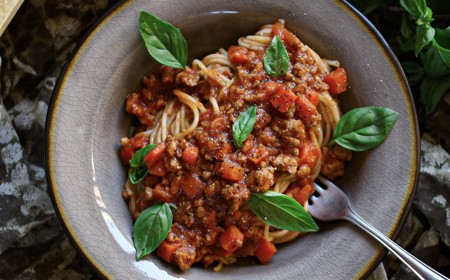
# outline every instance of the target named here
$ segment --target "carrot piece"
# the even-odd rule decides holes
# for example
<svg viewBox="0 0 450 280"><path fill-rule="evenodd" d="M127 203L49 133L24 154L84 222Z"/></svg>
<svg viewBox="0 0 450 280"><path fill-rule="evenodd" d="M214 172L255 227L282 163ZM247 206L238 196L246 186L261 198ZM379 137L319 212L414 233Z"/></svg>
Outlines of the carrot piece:
<svg viewBox="0 0 450 280"><path fill-rule="evenodd" d="M297 98L295 94L290 90L286 89L284 86L280 86L276 88L275 93L271 96L270 101L273 107L280 111L280 112L285 113L289 109L296 99Z"/></svg>
<svg viewBox="0 0 450 280"><path fill-rule="evenodd" d="M166 167L164 165L164 161L162 160L158 160L160 161L156 161L149 170L149 173L156 176L160 177L164 177L166 175L167 171Z"/></svg>
<svg viewBox="0 0 450 280"><path fill-rule="evenodd" d="M228 55L229 59L234 65L243 64L249 61L248 53L248 49L244 47L240 46L231 46L228 50Z"/></svg>
<svg viewBox="0 0 450 280"><path fill-rule="evenodd" d="M304 95L299 95L295 101L297 110L295 115L303 121L307 121L316 113L317 109Z"/></svg>
<svg viewBox="0 0 450 280"><path fill-rule="evenodd" d="M187 172L184 179L184 183L182 185L181 183L181 188L186 195L190 198L192 199L193 198L204 189L204 184L198 176L198 175L194 174L190 172Z"/></svg>
<svg viewBox="0 0 450 280"><path fill-rule="evenodd" d="M244 170L241 166L234 162L230 161L223 161L220 166L219 170L219 174L224 178L233 181L239 181L243 179L244 174Z"/></svg>
<svg viewBox="0 0 450 280"><path fill-rule="evenodd" d="M279 19L273 24L272 31L272 36L277 36L282 40L284 39L284 35L283 31L285 30L284 26L285 24L285 20L283 19Z"/></svg>
<svg viewBox="0 0 450 280"><path fill-rule="evenodd" d="M220 235L219 242L221 246L225 251L229 252L233 252L235 251L243 245L244 237L244 235L238 227L234 225L229 225L224 232Z"/></svg>
<svg viewBox="0 0 450 280"><path fill-rule="evenodd" d="M259 164L268 158L269 154L268 150L265 148L261 146L256 148L252 151L252 152L248 157L248 158L251 162L255 164Z"/></svg>
<svg viewBox="0 0 450 280"><path fill-rule="evenodd" d="M307 164L310 168L313 168L316 164L321 154L320 147L317 146L315 142L308 140L303 141L300 146L299 157L299 166L303 164Z"/></svg>
<svg viewBox="0 0 450 280"><path fill-rule="evenodd" d="M164 240L159 246L157 250L157 255L161 258L167 262L171 262L172 261L174 252L182 245L178 243L171 243L167 241Z"/></svg>
<svg viewBox="0 0 450 280"><path fill-rule="evenodd" d="M319 98L319 93L315 90L311 88L308 87L305 92L305 95L308 100L316 107L318 106L320 101Z"/></svg>
<svg viewBox="0 0 450 280"><path fill-rule="evenodd" d="M231 144L227 142L225 144L224 142L220 148L216 150L214 154L216 158L220 160L224 158L224 156L225 156L232 153L232 149L233 149Z"/></svg>
<svg viewBox="0 0 450 280"><path fill-rule="evenodd" d="M157 184L153 190L152 194L155 199L161 202L172 202L174 197L170 194L162 184Z"/></svg>
<svg viewBox="0 0 450 280"><path fill-rule="evenodd" d="M157 161L161 159L165 151L166 147L165 143L160 143L154 148L144 157L144 161L146 162L147 168L151 169L151 168L156 162Z"/></svg>
<svg viewBox="0 0 450 280"><path fill-rule="evenodd" d="M311 184L307 184L298 190L293 196L293 197L298 203L302 205L307 201L309 197L314 191L314 189Z"/></svg>
<svg viewBox="0 0 450 280"><path fill-rule="evenodd" d="M198 155L199 151L198 147L194 146L187 146L183 151L182 155L182 159L187 163L190 164L194 164L196 163L198 159Z"/></svg>
<svg viewBox="0 0 450 280"><path fill-rule="evenodd" d="M340 94L344 92L348 89L347 77L345 69L341 67L324 76L324 80L329 86L330 87L329 92L332 94Z"/></svg>
<svg viewBox="0 0 450 280"><path fill-rule="evenodd" d="M255 251L255 255L262 264L266 264L272 257L277 251L276 247L275 246L272 242L265 240L262 236L259 241L259 245Z"/></svg>

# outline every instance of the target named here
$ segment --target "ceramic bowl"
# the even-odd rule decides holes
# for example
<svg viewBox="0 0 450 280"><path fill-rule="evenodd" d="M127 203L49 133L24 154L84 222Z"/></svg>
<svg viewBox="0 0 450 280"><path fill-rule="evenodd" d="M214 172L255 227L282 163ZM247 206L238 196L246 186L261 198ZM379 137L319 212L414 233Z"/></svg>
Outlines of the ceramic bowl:
<svg viewBox="0 0 450 280"><path fill-rule="evenodd" d="M417 124L412 99L404 76L398 62L381 37L364 18L344 2L336 0L265 0L237 1L170 0L162 1L131 0L119 5L104 17L89 34L75 53L62 74L54 93L47 124L47 173L55 207L68 234L76 246L102 277L120 279L348 279L364 277L379 262L385 250L365 234L346 222L319 223L320 231L279 246L278 252L267 265L261 265L253 258L242 259L236 264L225 266L218 274L199 265L184 273L153 255L139 262L135 262L135 252L132 241L132 219L120 194L127 176L118 156L119 139L127 134L131 121L124 111L124 101L127 94L138 87L141 77L156 65L147 52L138 32L138 17L141 10L149 11L179 27L187 40L190 58L198 58L235 43L239 36L252 34L263 24L284 18L288 28L323 57L340 61L347 71L351 88L341 99L344 110L356 107L373 105L391 108L399 112L399 117L387 140L381 145L369 151L355 154L347 169L346 175L337 182L349 196L357 212L371 224L390 237L396 237L411 205L418 168L418 147Z"/></svg>

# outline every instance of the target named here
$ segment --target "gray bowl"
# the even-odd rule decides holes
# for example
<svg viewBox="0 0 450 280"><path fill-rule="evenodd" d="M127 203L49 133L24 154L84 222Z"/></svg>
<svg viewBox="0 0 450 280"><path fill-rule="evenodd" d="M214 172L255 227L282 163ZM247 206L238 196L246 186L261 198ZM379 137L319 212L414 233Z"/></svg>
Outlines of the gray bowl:
<svg viewBox="0 0 450 280"><path fill-rule="evenodd" d="M349 165L345 176L337 182L350 197L356 211L371 224L390 237L395 237L403 223L411 203L418 170L418 132L413 102L404 76L392 53L378 34L365 19L341 1L318 0L314 1L302 0L215 1L189 0L149 1L141 0L122 3L104 18L85 39L68 64L55 91L47 123L47 177L51 187L54 205L68 234L76 246L99 273L106 278L129 279L348 279L363 277L378 263L385 251L362 232L345 222L319 223L320 231L279 246L279 251L267 265L261 265L252 258L241 259L237 264L224 267L218 274L197 265L183 273L152 255L139 262L135 262L135 251L132 244L132 220L120 195L127 175L118 158L119 138L126 134L132 120L125 114L123 104L127 94L138 87L139 79L157 64L150 58L140 38L137 26L139 10L147 10L180 27L188 42L190 58L199 57L236 43L238 36L253 34L263 23L272 23L279 18L286 19L288 28L323 57L340 61L347 71L352 88L342 98L343 109L370 105L388 107L400 113L399 118L388 138L383 144L367 152L355 154L354 159Z"/></svg>

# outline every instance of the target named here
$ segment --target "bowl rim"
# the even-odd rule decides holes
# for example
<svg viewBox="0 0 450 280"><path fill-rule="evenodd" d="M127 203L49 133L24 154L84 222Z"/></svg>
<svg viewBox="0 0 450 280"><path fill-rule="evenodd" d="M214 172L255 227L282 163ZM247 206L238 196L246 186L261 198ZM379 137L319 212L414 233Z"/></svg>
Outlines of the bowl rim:
<svg viewBox="0 0 450 280"><path fill-rule="evenodd" d="M66 75L70 74L80 54L97 32L120 12L135 2L135 0L121 0L106 10L103 14L77 41L77 45L71 53L61 71L57 80L50 99L46 117L45 130L45 153L44 158L45 164L46 178L49 188L50 196L58 219L71 243L99 277L103 279L109 279L114 278L114 275L110 275L91 255L86 248L79 240L73 228L68 224L65 213L58 194L58 187L54 179L52 167L50 163L52 156L51 144L55 120L54 116L58 108L59 99L61 95L61 90L64 89L64 79ZM415 197L418 182L420 163L420 136L417 115L414 102L410 88L400 63L388 44L381 34L371 22L359 11L346 0L334 0L334 2L353 17L360 27L364 29L372 38L379 48L383 55L387 60L396 75L396 79L403 89L402 94L406 101L408 116L412 121L411 126L411 137L413 145L411 149L412 155L412 164L409 177L408 191L405 193L408 197L402 204L394 222L391 227L391 231L386 234L389 238L395 240L401 231L406 221ZM389 251L380 245L374 255L359 272L355 277L360 278L365 278L374 270L388 252Z"/></svg>

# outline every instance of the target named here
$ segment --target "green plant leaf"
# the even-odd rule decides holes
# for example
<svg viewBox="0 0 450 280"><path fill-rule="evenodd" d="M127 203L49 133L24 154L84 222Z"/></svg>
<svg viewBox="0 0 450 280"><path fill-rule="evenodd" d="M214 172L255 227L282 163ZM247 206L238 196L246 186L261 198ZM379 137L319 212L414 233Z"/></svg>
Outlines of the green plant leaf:
<svg viewBox="0 0 450 280"><path fill-rule="evenodd" d="M407 61L406 62L402 62L401 65L407 77L408 81L411 86L418 85L425 75L425 71L424 68L421 64L415 62Z"/></svg>
<svg viewBox="0 0 450 280"><path fill-rule="evenodd" d="M136 184L142 181L148 173L148 167L147 169L146 164L144 161L145 156L156 146L155 144L151 144L140 149L134 154L130 161L130 165L131 169L129 171L129 179L132 184Z"/></svg>
<svg viewBox="0 0 450 280"><path fill-rule="evenodd" d="M424 68L427 74L433 78L439 78L444 76L450 73L450 69L442 59L442 58L434 44L432 44L430 48L429 47L425 53L421 52L419 56L419 57L422 62L424 66Z"/></svg>
<svg viewBox="0 0 450 280"><path fill-rule="evenodd" d="M433 40L435 33L435 29L429 25L428 24L426 25L418 25L416 29L416 36L415 51L415 55L418 56L419 52L427 45Z"/></svg>
<svg viewBox="0 0 450 280"><path fill-rule="evenodd" d="M438 28L437 27L433 42L433 46L435 47L443 61L446 63L447 67L450 67L450 26L443 30Z"/></svg>
<svg viewBox="0 0 450 280"><path fill-rule="evenodd" d="M294 199L286 195L276 192L268 191L264 193L252 193L249 205L255 214L264 222L274 227L282 229L303 232L310 232L317 231L318 227L307 211Z"/></svg>
<svg viewBox="0 0 450 280"><path fill-rule="evenodd" d="M420 17L422 15L426 12L427 5L425 0L400 0L400 4L405 10L416 18Z"/></svg>
<svg viewBox="0 0 450 280"><path fill-rule="evenodd" d="M415 30L416 32L414 23L410 20L409 19L406 13L402 13L402 16L400 30L401 35L406 39L410 39L414 37L415 32Z"/></svg>
<svg viewBox="0 0 450 280"><path fill-rule="evenodd" d="M266 52L264 59L264 68L268 75L277 77L281 77L285 75L289 69L290 62L288 54L286 48L281 40L278 36L274 36Z"/></svg>
<svg viewBox="0 0 450 280"><path fill-rule="evenodd" d="M420 91L421 99L425 106L425 112L428 114L432 113L436 108L439 102L442 98L445 93L450 90L450 75L439 78L433 78L427 75L422 82L420 87Z"/></svg>
<svg viewBox="0 0 450 280"><path fill-rule="evenodd" d="M256 105L252 105L245 111L241 113L233 124L232 128L232 132L234 143L236 147L241 148L243 143L248 137L253 129L256 119L256 113L257 107Z"/></svg>
<svg viewBox="0 0 450 280"><path fill-rule="evenodd" d="M155 204L140 213L134 225L133 232L133 240L136 251L136 258L138 261L155 250L166 237L171 227L173 218L172 213L168 204L164 203L165 204Z"/></svg>
<svg viewBox="0 0 450 280"><path fill-rule="evenodd" d="M425 12L420 16L416 19L416 24L419 25L428 25L434 20L432 16L433 16L432 10L430 8L426 7Z"/></svg>
<svg viewBox="0 0 450 280"><path fill-rule="evenodd" d="M329 144L336 143L347 149L355 151L364 151L376 146L385 140L398 117L398 113L388 108L378 107L362 107L353 109L346 113L337 124L333 137Z"/></svg>
<svg viewBox="0 0 450 280"><path fill-rule="evenodd" d="M183 68L186 66L187 58L187 44L180 30L169 23L145 11L140 11L139 26L141 36L143 39L148 51L152 57L160 63L175 68Z"/></svg>

